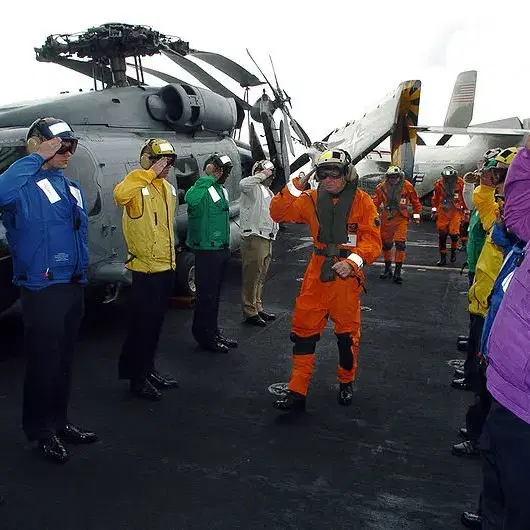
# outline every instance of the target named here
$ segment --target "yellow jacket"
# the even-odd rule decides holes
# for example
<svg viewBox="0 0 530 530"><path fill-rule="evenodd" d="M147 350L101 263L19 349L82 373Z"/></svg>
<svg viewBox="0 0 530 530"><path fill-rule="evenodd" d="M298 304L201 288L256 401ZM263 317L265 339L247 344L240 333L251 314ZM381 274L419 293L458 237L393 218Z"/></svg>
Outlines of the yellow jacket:
<svg viewBox="0 0 530 530"><path fill-rule="evenodd" d="M485 242L476 265L475 277L474 282L470 289L468 294L469 306L469 312L480 316L485 317L489 307L489 299L493 286L502 266L503 260L503 256L502 249L492 241L491 232L499 206L495 201L495 188L483 186L478 186L474 192L473 199L474 205L477 210L483 226L488 232Z"/></svg>
<svg viewBox="0 0 530 530"><path fill-rule="evenodd" d="M122 225L129 255L126 267L131 270L146 273L163 272L175 268L174 216L177 198L175 188L164 179L157 179L154 170L137 169L129 173L114 189L114 197L118 205L124 206Z"/></svg>

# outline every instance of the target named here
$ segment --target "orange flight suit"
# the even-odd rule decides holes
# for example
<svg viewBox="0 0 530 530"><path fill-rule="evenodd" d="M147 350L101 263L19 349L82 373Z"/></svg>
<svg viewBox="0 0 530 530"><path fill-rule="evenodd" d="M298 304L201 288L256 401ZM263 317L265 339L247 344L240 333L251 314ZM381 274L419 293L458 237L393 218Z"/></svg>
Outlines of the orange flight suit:
<svg viewBox="0 0 530 530"><path fill-rule="evenodd" d="M395 263L403 263L405 255L407 234L409 218L408 205L412 205L413 214L419 218L422 210L422 206L420 202L414 186L408 180L404 179L403 181L397 209L391 210L389 204L389 187L393 186L387 179L376 187L375 194L373 200L378 210L383 206L383 212L381 218L381 234L384 262L392 262L392 248L395 241ZM396 184L397 187L402 184Z"/></svg>
<svg viewBox="0 0 530 530"><path fill-rule="evenodd" d="M333 322L339 351L338 379L340 383L348 383L353 381L356 373L360 334L360 304L359 293L364 283L363 264L370 264L375 261L381 252L380 222L377 211L369 195L357 189L347 220L348 242L339 246L344 256L335 259L345 259L354 267L351 276L343 280L337 275L333 281L323 282L320 278L321 269L325 259L322 255L313 254L305 273L300 293L296 300L292 321L291 340L294 344L293 349L293 368L288 389L306 396L313 370L316 344L330 317ZM297 188L298 179L294 179L285 186L280 193L273 197L270 208L271 218L277 222L292 222L309 224L312 233L315 251L327 247L318 241L319 223L317 216L317 190L302 191Z"/></svg>
<svg viewBox="0 0 530 530"><path fill-rule="evenodd" d="M445 187L443 178L438 179L435 184L432 200L432 211L437 214L437 219L436 224L439 237L439 245L440 255L447 254L446 245L447 234L451 239L451 249L453 253L456 251L460 232L460 227L465 215L465 203L463 197L464 180L458 176L453 192L450 197L446 197Z"/></svg>

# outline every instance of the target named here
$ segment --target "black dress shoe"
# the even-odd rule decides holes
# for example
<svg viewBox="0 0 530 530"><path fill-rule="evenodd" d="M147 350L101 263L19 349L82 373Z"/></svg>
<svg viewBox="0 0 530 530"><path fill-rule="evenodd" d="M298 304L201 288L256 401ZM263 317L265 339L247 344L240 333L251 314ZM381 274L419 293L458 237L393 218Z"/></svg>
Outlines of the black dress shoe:
<svg viewBox="0 0 530 530"><path fill-rule="evenodd" d="M452 450L452 454L456 456L460 456L471 457L480 456L480 452L479 450L478 443L474 441L470 440L466 440L466 441L453 445Z"/></svg>
<svg viewBox="0 0 530 530"><path fill-rule="evenodd" d="M98 438L95 433L81 428L71 423L67 423L64 429L57 432L57 436L59 437L62 442L72 444L87 444L91 443L96 442Z"/></svg>
<svg viewBox="0 0 530 530"><path fill-rule="evenodd" d="M452 387L457 389L469 391L473 390L471 384L466 381L464 377L460 379L454 379L451 384Z"/></svg>
<svg viewBox="0 0 530 530"><path fill-rule="evenodd" d="M255 316L248 317L245 319L245 323L252 325L263 327L267 325L266 324L265 320L258 315L253 315Z"/></svg>
<svg viewBox="0 0 530 530"><path fill-rule="evenodd" d="M203 348L209 351L216 353L227 353L229 350L228 346L219 340L217 339L210 343L205 344L204 343Z"/></svg>
<svg viewBox="0 0 530 530"><path fill-rule="evenodd" d="M464 527L476 530L480 530L482 527L482 516L472 512L462 512L461 518L461 522Z"/></svg>
<svg viewBox="0 0 530 530"><path fill-rule="evenodd" d="M347 407L352 404L353 396L353 388L351 383L339 383L339 394L338 398L339 402L339 405L343 405Z"/></svg>
<svg viewBox="0 0 530 530"><path fill-rule="evenodd" d="M238 341L234 339L228 338L221 334L218 334L217 339L220 342L224 344L229 348L237 348L238 346Z"/></svg>
<svg viewBox="0 0 530 530"><path fill-rule="evenodd" d="M162 395L148 380L144 379L144 380L136 382L131 381L130 389L132 394L137 398L146 400L151 401L159 401L162 397Z"/></svg>
<svg viewBox="0 0 530 530"><path fill-rule="evenodd" d="M460 379L464 377L465 373L463 369L458 369L457 367L454 372L454 376L452 376L456 379Z"/></svg>
<svg viewBox="0 0 530 530"><path fill-rule="evenodd" d="M61 442L54 433L46 438L39 441L37 447L39 452L45 459L54 463L60 464L64 464L70 458L65 448Z"/></svg>
<svg viewBox="0 0 530 530"><path fill-rule="evenodd" d="M273 402L273 407L278 410L289 413L301 413L305 411L306 401L306 397L303 395L293 391L289 390L285 395L279 398Z"/></svg>
<svg viewBox="0 0 530 530"><path fill-rule="evenodd" d="M179 387L179 382L176 380L171 378L167 378L161 375L157 372L153 370L147 376L147 380L156 388L160 390L170 389Z"/></svg>
<svg viewBox="0 0 530 530"><path fill-rule="evenodd" d="M276 320L276 316L274 314L265 312L266 311L259 311L258 314L258 316L262 318L265 321L271 321Z"/></svg>

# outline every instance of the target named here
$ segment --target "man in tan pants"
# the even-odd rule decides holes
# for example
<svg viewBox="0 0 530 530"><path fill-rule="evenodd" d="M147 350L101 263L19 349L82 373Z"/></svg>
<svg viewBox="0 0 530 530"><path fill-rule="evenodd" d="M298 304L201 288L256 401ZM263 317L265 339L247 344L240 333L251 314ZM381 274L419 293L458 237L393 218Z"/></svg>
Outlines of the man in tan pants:
<svg viewBox="0 0 530 530"><path fill-rule="evenodd" d="M269 188L274 176L274 166L269 160L262 160L254 163L251 176L241 179L239 184L241 193L240 206L242 273L242 307L246 323L258 326L265 326L267 321L275 320L275 315L264 311L262 304L262 291L272 254L272 242L276 237L279 225L271 220L269 209L273 194Z"/></svg>

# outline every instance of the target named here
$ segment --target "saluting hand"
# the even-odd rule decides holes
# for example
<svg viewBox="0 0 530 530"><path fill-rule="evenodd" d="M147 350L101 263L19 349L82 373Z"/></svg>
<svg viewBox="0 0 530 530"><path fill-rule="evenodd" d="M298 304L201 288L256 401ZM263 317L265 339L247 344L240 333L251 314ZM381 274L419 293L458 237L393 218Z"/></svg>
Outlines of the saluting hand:
<svg viewBox="0 0 530 530"><path fill-rule="evenodd" d="M57 152L60 148L62 144L62 138L56 137L49 140L42 142L39 146L36 152L39 155L46 161L54 157Z"/></svg>
<svg viewBox="0 0 530 530"><path fill-rule="evenodd" d="M169 161L166 157L162 157L158 159L157 159L155 163L152 165L150 169L152 169L155 173L157 177L165 170L169 162Z"/></svg>

